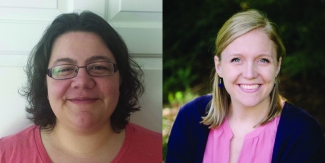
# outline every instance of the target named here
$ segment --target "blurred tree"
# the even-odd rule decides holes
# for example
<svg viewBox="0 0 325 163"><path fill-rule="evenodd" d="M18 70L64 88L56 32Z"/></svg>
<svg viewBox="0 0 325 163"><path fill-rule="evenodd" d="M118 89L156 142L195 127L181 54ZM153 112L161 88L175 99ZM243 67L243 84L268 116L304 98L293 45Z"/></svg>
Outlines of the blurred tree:
<svg viewBox="0 0 325 163"><path fill-rule="evenodd" d="M209 81L209 75L213 67L214 40L217 33L223 22L229 18L234 13L241 9L235 2L224 0L217 1L211 0L189 0L187 1L164 1L164 10L163 14L164 19L163 28L164 29L163 36L163 45L164 56L163 65L164 71L163 92L164 102L167 101L168 94L181 90L185 90L200 83L205 83Z"/></svg>

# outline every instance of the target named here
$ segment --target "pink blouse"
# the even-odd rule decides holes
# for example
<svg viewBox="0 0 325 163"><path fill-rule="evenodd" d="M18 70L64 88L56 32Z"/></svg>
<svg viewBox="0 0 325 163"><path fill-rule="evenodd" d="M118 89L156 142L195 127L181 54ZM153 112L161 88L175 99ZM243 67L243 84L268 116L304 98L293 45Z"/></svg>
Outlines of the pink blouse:
<svg viewBox="0 0 325 163"><path fill-rule="evenodd" d="M247 162L253 163L262 162L264 163L271 162L273 150L276 135L277 127L280 119L280 115L273 120L265 125L257 127L255 130L245 136L244 142L238 159L238 163L249 163ZM226 118L224 122L218 128L210 130L203 159L203 163L228 163L230 156L230 142L233 136L232 130L229 125L228 118Z"/></svg>

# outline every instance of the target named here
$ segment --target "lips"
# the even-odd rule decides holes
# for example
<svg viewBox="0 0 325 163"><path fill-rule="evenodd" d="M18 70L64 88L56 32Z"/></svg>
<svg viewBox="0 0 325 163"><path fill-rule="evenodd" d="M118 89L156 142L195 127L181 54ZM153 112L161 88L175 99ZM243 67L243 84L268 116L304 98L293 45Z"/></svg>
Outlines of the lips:
<svg viewBox="0 0 325 163"><path fill-rule="evenodd" d="M95 102L98 98L88 97L75 97L73 98L67 99L73 103L78 104L87 104Z"/></svg>

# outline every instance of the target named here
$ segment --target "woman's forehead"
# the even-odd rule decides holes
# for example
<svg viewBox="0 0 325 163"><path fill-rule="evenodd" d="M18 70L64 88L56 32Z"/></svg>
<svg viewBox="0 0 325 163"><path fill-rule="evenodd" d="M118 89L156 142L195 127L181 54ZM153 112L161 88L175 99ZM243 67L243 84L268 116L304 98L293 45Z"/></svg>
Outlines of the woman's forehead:
<svg viewBox="0 0 325 163"><path fill-rule="evenodd" d="M223 54L230 55L241 55L243 56L250 55L261 56L259 55L272 56L276 55L276 46L275 44L264 31L260 30L253 30L239 37L234 40L221 52L221 56L225 55Z"/></svg>
<svg viewBox="0 0 325 163"><path fill-rule="evenodd" d="M113 54L110 50L98 35L93 33L87 32L70 32L61 36L54 42L53 47L51 53L50 63L53 64L57 62L62 62L62 61L74 63L80 63L81 62L86 63L95 61L100 60L115 62L115 58Z"/></svg>

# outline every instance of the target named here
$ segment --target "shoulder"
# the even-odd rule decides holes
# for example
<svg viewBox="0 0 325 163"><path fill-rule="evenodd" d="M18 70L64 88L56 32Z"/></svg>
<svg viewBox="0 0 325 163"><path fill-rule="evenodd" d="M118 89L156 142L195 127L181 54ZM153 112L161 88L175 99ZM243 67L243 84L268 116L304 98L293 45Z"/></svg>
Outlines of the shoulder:
<svg viewBox="0 0 325 163"><path fill-rule="evenodd" d="M194 133L197 129L201 129L205 130L209 128L207 126L200 123L202 121L202 117L206 115L208 115L207 114L212 97L212 95L204 95L206 96L201 96L189 102L182 107L180 109L174 123L173 127L179 125L179 129L183 130L192 131L194 130Z"/></svg>
<svg viewBox="0 0 325 163"><path fill-rule="evenodd" d="M281 118L279 123L279 127L286 128L290 128L291 130L295 129L295 133L296 132L300 131L302 134L306 131L323 132L320 130L322 130L315 118L314 118L304 110L300 108L289 103L285 103L282 113Z"/></svg>
<svg viewBox="0 0 325 163"><path fill-rule="evenodd" d="M0 150L4 149L4 148L8 149L9 148L13 148L17 146L21 146L22 144L30 139L31 139L35 129L36 129L36 126L33 125L17 133L16 134L1 138L0 141Z"/></svg>
<svg viewBox="0 0 325 163"><path fill-rule="evenodd" d="M135 139L140 139L155 142L159 142L161 143L162 138L160 133L150 130L138 125L133 123L129 123L128 126L130 128L130 132L132 132L132 137Z"/></svg>
<svg viewBox="0 0 325 163"><path fill-rule="evenodd" d="M35 130L38 130L38 127L33 125L23 130L16 134L2 138L0 140L0 162L4 160L12 160L19 159L20 156L24 156L31 152L31 150L36 148L34 137Z"/></svg>
<svg viewBox="0 0 325 163"><path fill-rule="evenodd" d="M152 131L138 125L131 123L129 123L126 127L126 136L123 147L120 152L116 159L117 162L148 162L149 160L155 162L160 162L162 159L162 150L161 146L162 142L162 137L160 133Z"/></svg>
<svg viewBox="0 0 325 163"><path fill-rule="evenodd" d="M202 117L207 115L207 114L212 96L210 95L204 95L206 96L201 96L189 102L180 108L174 123L174 126L179 124L180 126L181 124L181 128L185 129L184 127L186 126L188 127L187 129L190 130L194 129L195 131L195 126L201 128L199 127L206 126L199 123L202 121Z"/></svg>
<svg viewBox="0 0 325 163"><path fill-rule="evenodd" d="M204 152L206 143L208 136L209 130L208 126L201 123L202 117L206 115L209 107L208 107L212 97L211 95L206 95L197 98L184 105L180 110L174 122L168 142L167 158L166 159L167 162L193 162L193 160L197 162L201 162L203 157Z"/></svg>
<svg viewBox="0 0 325 163"><path fill-rule="evenodd" d="M206 96L201 96L189 102L182 107L180 109L179 114L191 114L199 116L204 116L207 112L208 106L212 98L212 95L204 95Z"/></svg>
<svg viewBox="0 0 325 163"><path fill-rule="evenodd" d="M285 102L281 115L280 121L278 126L277 133L274 146L273 161L278 162L318 162L315 160L322 160L319 162L325 161L324 155L325 151L325 144L322 129L316 120L304 110L293 105Z"/></svg>

